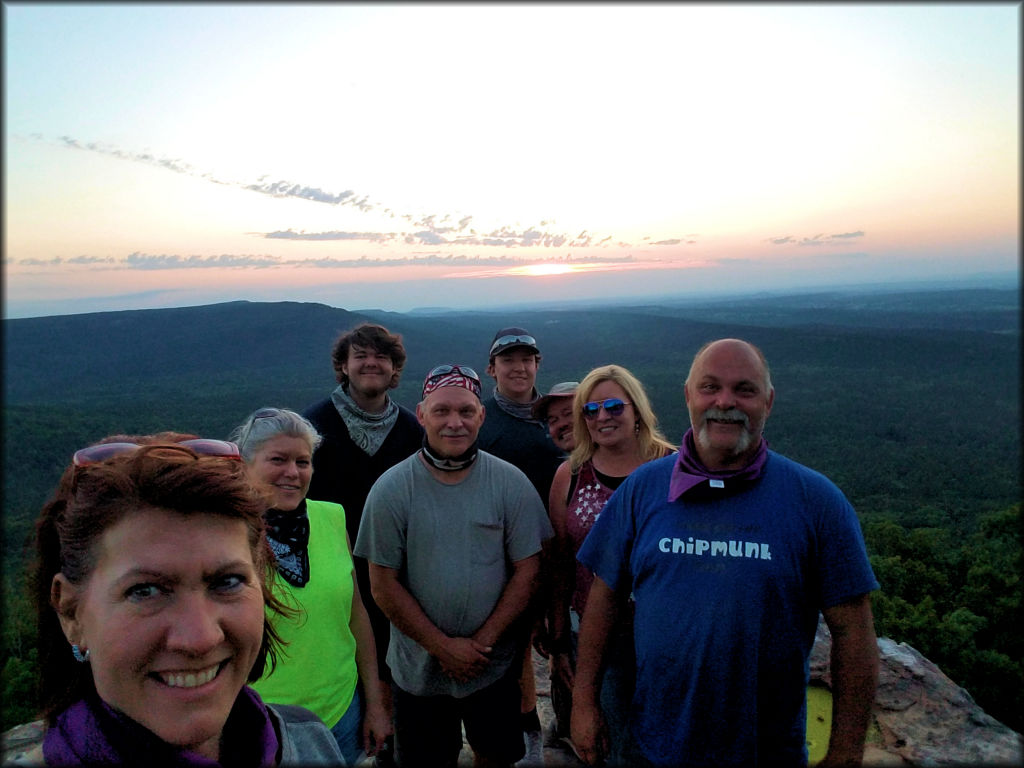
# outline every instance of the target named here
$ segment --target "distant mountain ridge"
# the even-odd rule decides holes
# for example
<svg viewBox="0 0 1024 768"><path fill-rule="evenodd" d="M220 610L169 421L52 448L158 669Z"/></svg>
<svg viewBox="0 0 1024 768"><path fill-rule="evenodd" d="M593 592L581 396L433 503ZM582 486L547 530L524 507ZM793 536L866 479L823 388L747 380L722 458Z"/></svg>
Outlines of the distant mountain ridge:
<svg viewBox="0 0 1024 768"><path fill-rule="evenodd" d="M815 441L829 442L828 434L804 434L824 406L831 422L846 413L844 431L876 433L886 441L923 439L921 422L904 420L889 402L885 386L932 387L948 439L992 441L980 424L962 419L956 406L976 400L984 420L997 404L1004 407L1003 417L992 422L1005 426L1005 417L1019 414L1019 292L972 289L960 291L874 294L809 294L749 301L608 308L603 312L567 310L471 312L417 315L372 311L358 313L311 302L236 302L188 308L141 310L4 320L4 406L8 414L33 405L34 417L68 407L101 423L112 421L127 430L139 420L131 414L137 405L171 416L189 403L187 428L223 435L249 411L268 403L300 409L329 394L336 384L329 353L339 333L369 319L403 335L409 358L395 400L414 407L424 373L439 362L461 362L485 374L487 348L495 329L513 324L528 328L538 339L543 356L537 383L541 391L561 380L577 380L598 364L618 363L632 370L645 383L666 435L678 442L688 424L680 388L695 350L705 341L726 335L747 338L761 346L770 361L778 396L767 434L774 448L816 460ZM979 386L988 390L995 400L979 399ZM1019 456L1019 447L1007 442L1007 449Z"/></svg>

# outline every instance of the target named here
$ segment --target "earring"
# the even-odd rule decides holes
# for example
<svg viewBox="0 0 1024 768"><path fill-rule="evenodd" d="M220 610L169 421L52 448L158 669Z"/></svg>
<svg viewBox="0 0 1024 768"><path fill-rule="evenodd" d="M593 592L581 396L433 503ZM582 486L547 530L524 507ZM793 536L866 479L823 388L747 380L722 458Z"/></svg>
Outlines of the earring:
<svg viewBox="0 0 1024 768"><path fill-rule="evenodd" d="M638 419L635 423L634 431L636 435L639 435L641 427L641 423Z"/></svg>
<svg viewBox="0 0 1024 768"><path fill-rule="evenodd" d="M87 649L83 652L77 644L72 644L72 653L76 661L83 663L88 662L90 655L90 651Z"/></svg>

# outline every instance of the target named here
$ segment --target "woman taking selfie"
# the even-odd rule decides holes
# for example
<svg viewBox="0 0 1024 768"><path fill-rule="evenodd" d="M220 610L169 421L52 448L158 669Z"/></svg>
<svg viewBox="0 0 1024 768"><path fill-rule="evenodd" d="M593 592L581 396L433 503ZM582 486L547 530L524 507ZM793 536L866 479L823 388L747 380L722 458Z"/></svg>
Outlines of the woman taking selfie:
<svg viewBox="0 0 1024 768"><path fill-rule="evenodd" d="M78 450L37 523L37 563L33 577L38 624L42 700L47 728L42 744L18 762L53 765L111 764L279 766L338 761L341 757L328 729L311 713L298 707L268 707L249 686L275 658L278 640L268 617L282 609L267 583L273 577L263 531L263 512L268 503L250 483L234 443L165 434L151 438L126 438Z"/></svg>

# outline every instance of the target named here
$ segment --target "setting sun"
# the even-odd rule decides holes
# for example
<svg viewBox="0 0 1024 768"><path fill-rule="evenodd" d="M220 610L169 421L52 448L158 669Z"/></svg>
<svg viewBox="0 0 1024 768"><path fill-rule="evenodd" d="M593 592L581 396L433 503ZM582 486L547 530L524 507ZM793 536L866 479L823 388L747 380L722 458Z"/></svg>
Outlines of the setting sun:
<svg viewBox="0 0 1024 768"><path fill-rule="evenodd" d="M570 273L574 271L573 266L565 264L542 263L528 265L511 270L511 273L529 276L539 276L560 275Z"/></svg>

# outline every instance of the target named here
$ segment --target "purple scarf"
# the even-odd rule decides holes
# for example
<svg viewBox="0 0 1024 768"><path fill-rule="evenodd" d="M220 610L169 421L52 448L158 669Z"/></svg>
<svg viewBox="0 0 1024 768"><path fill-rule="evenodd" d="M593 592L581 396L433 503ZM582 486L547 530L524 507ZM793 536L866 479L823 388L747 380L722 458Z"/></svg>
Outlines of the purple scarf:
<svg viewBox="0 0 1024 768"><path fill-rule="evenodd" d="M703 497L713 494L736 490L747 486L760 476L768 456L767 441L762 437L759 447L750 463L737 470L713 471L706 468L698 457L691 426L684 435L672 473L667 501L675 501L685 494L696 488L700 488L702 492L695 492Z"/></svg>
<svg viewBox="0 0 1024 768"><path fill-rule="evenodd" d="M265 705L251 688L244 686L236 700L222 732L221 763L192 752L166 743L150 730L109 706L94 695L78 701L59 714L55 724L47 730L43 744L43 755L46 764L58 766L87 765L145 765L151 768L213 768L221 766L277 766L278 737Z"/></svg>

